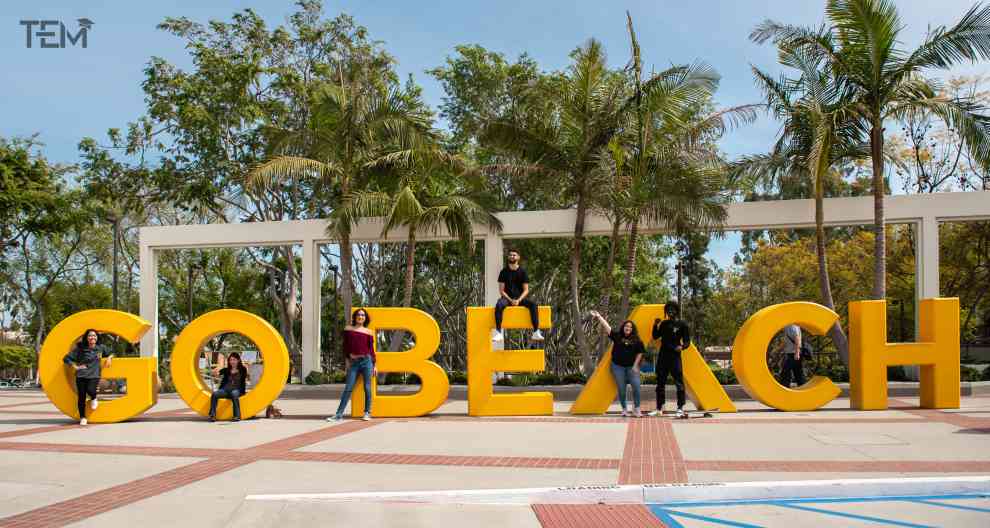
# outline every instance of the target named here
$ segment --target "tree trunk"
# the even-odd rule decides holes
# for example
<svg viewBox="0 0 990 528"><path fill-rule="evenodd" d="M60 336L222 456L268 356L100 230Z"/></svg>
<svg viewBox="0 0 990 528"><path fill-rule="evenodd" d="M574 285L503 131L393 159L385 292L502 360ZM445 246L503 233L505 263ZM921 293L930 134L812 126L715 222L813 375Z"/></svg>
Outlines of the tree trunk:
<svg viewBox="0 0 990 528"><path fill-rule="evenodd" d="M816 252L818 261L820 294L824 304L830 309L835 310L834 302L830 286L825 239L823 200L823 180L819 176L816 180L815 212L816 218ZM828 334L836 347L843 364L848 365L848 341L840 322L837 321L829 331Z"/></svg>
<svg viewBox="0 0 990 528"><path fill-rule="evenodd" d="M624 282L618 317L621 319L627 317L629 309L633 276L636 268L637 244L639 216L638 211L636 217L632 220L628 242L628 251Z"/></svg>
<svg viewBox="0 0 990 528"><path fill-rule="evenodd" d="M871 150L873 173L874 214L875 219L874 228L875 235L874 276L873 298L877 300L885 300L886 292L885 278L886 272L886 252L884 197L885 193L884 176L884 165L883 152L884 142L882 122L875 120L871 132Z"/></svg>
<svg viewBox="0 0 990 528"><path fill-rule="evenodd" d="M112 224L113 237L112 276L112 306L113 310L118 310L119 302L118 290L119 278L120 226L120 218L115 213Z"/></svg>
<svg viewBox="0 0 990 528"><path fill-rule="evenodd" d="M574 235L571 258L571 270L569 281L571 300L572 321L577 349L581 356L581 369L585 375L590 377L595 368L590 348L583 330L582 321L582 313L580 299L579 283L582 247L586 216L586 201L583 190L578 196Z"/></svg>
<svg viewBox="0 0 990 528"><path fill-rule="evenodd" d="M402 307L410 307L412 298L414 277L414 262L416 242L415 231L415 226L410 226L409 228L405 258L405 275ZM401 330L394 332L390 341L389 351L400 351L406 332Z"/></svg>
<svg viewBox="0 0 990 528"><path fill-rule="evenodd" d="M46 317L44 306L42 303L35 303L38 322L38 327L35 338L35 346L36 358L35 363L40 365L40 353L45 335ZM40 370L36 370L33 375L34 381L40 383Z"/></svg>
<svg viewBox="0 0 990 528"><path fill-rule="evenodd" d="M615 211L610 241L609 252L603 279L601 298L599 302L599 310L606 319L610 319L611 311L611 296L613 285L613 279L617 250L619 242L619 234L621 223L619 212ZM597 353L597 357L602 357L609 342L605 335L598 338L596 346Z"/></svg>

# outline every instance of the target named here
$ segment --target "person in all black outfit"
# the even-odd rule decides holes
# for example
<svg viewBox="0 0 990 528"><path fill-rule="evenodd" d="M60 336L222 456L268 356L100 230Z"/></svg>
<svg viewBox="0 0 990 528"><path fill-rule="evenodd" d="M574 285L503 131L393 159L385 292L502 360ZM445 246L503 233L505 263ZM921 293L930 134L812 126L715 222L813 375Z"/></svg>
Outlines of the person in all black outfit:
<svg viewBox="0 0 990 528"><path fill-rule="evenodd" d="M209 418L211 422L216 420L216 409L220 398L231 399L233 407L233 422L241 421L240 405L239 398L246 393L246 382L248 375L247 368L243 365L239 353L231 352L227 359L227 367L218 371L221 377L220 388L212 392Z"/></svg>
<svg viewBox="0 0 990 528"><path fill-rule="evenodd" d="M686 398L681 355L682 350L690 346L690 329L684 321L678 319L679 315L679 304L675 302L668 302L664 308L666 319L662 320L657 318L654 323L652 331L653 340L659 339L660 343L657 359L656 411L652 414L661 414L665 403L665 389L668 375L673 377L677 393L677 410L678 416L682 416Z"/></svg>
<svg viewBox="0 0 990 528"><path fill-rule="evenodd" d="M632 320L623 321L618 329L613 330L605 319L596 310L589 313L597 319L603 331L613 343L610 368L618 388L618 395L623 417L631 416L641 417L640 371L639 366L645 353L645 347ZM634 412L630 412L627 408L626 397L626 388L627 384L633 387Z"/></svg>
<svg viewBox="0 0 990 528"><path fill-rule="evenodd" d="M491 340L498 342L503 340L502 328L503 312L507 306L525 306L529 311L532 325L534 329L531 338L535 341L543 341L544 337L539 328L539 318L538 307L529 297L529 279L525 269L520 266L520 254L518 250L510 249L507 256L508 264L500 272L498 278L500 297L495 306L495 332Z"/></svg>
<svg viewBox="0 0 990 528"><path fill-rule="evenodd" d="M75 371L78 409L80 426L88 423L85 413L87 394L90 399L90 408L95 411L98 407L97 390L102 371L101 358L106 358L106 366L110 368L113 355L98 343L99 335L95 329L88 329L73 349L63 359L64 363L73 367Z"/></svg>

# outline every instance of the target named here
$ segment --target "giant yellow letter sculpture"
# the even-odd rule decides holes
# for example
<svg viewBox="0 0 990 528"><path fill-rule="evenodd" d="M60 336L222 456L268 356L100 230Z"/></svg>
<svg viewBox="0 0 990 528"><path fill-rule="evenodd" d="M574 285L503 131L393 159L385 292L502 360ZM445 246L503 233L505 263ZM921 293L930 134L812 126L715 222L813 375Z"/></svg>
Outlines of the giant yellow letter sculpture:
<svg viewBox="0 0 990 528"><path fill-rule="evenodd" d="M709 368L699 351L692 342L689 348L681 352L683 374L686 388L692 400L699 409L717 409L721 412L736 412L736 408ZM617 396L617 386L611 373L610 367L612 346L610 346L569 411L573 414L604 414ZM635 323L643 343L649 343L652 339L652 328L655 318L665 318L662 304L636 306L628 318Z"/></svg>
<svg viewBox="0 0 990 528"><path fill-rule="evenodd" d="M449 392L449 380L443 368L429 359L438 349L440 342L440 330L435 320L428 314L420 310L411 308L366 308L371 322L368 328L376 333L380 330L405 330L413 333L415 344L414 348L401 352L377 352L377 368L380 373L397 372L407 372L417 374L422 385L419 392L409 395L378 396L376 380L372 380L372 410L375 417L413 417L429 414L441 406L447 399ZM364 414L364 389L362 384L355 386L351 401L353 418Z"/></svg>
<svg viewBox="0 0 990 528"><path fill-rule="evenodd" d="M262 376L246 394L240 397L241 414L243 418L253 417L274 401L282 391L289 373L289 356L285 344L277 330L262 318L244 311L232 309L222 309L209 312L197 318L184 328L177 338L171 357L171 372L176 391L189 407L204 417L209 415L211 393L203 382L198 369L198 360L201 350L208 340L222 333L238 333L250 339L257 346L264 365ZM232 404L227 400L221 400L217 410L217 419L228 419L232 417Z"/></svg>
<svg viewBox="0 0 990 528"><path fill-rule="evenodd" d="M545 370L545 355L543 349L493 351L490 332L494 327L494 307L467 307L468 414L472 416L508 416L553 415L553 396L551 392L527 392L508 394L494 394L491 378L493 372L539 372ZM531 328L528 311L525 307L507 307L503 315L503 329ZM539 306L540 328L551 328L551 311L549 307Z"/></svg>
<svg viewBox="0 0 990 528"><path fill-rule="evenodd" d="M39 358L39 377L44 391L52 403L66 415L78 419L77 396L73 374L70 367L63 363L63 358L76 344L86 330L92 328L98 332L116 335L136 344L151 326L146 320L126 312L102 309L81 311L64 319L52 329L44 343ZM113 423L123 421L141 414L156 404L158 395L157 358L153 357L135 358L113 358L111 366L102 369L102 379L126 379L127 396L103 402L87 419L92 423Z"/></svg>
<svg viewBox="0 0 990 528"><path fill-rule="evenodd" d="M850 369L851 407L866 410L887 409L887 367L899 365L920 365L920 405L924 408L960 408L960 351L959 298L923 299L919 307L920 323L919 343L887 343L886 320L886 300L850 302Z"/></svg>
<svg viewBox="0 0 990 528"><path fill-rule="evenodd" d="M736 336L732 352L733 364L737 378L749 395L766 405L784 411L806 411L820 408L840 395L841 389L826 377L816 376L799 388L791 389L778 383L768 369L766 351L775 334L789 324L796 324L819 335L826 333L838 319L838 314L823 306L808 302L790 302L770 306L760 310L747 320Z"/></svg>

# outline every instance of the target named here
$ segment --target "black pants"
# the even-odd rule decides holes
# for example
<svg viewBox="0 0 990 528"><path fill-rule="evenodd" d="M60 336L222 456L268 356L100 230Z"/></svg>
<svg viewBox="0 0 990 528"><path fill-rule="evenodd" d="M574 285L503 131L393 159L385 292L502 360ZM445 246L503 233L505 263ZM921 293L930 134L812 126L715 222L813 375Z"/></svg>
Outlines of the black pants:
<svg viewBox="0 0 990 528"><path fill-rule="evenodd" d="M90 399L96 399L98 386L99 378L80 378L76 377L77 400L79 415L80 419L85 418L86 400L88 395Z"/></svg>
<svg viewBox="0 0 990 528"><path fill-rule="evenodd" d="M656 393L657 409L660 410L664 404L666 393L665 391L668 375L672 376L676 387L677 401L677 406L679 410L685 405L686 399L686 394L684 382L681 355L677 352L666 352L662 351L658 353L657 370L657 380Z"/></svg>
<svg viewBox="0 0 990 528"><path fill-rule="evenodd" d="M803 358L795 359L793 354L787 354L784 361L783 368L781 376L782 380L782 385L786 387L790 387L792 376L797 386L801 386L805 384L805 379L803 371Z"/></svg>
<svg viewBox="0 0 990 528"><path fill-rule="evenodd" d="M215 418L216 414L216 409L218 404L218 400L222 398L231 400L233 408L233 418L238 420L241 418L240 413L240 404L239 399L241 395L240 391L237 389L230 389L222 388L213 392L211 396L211 403L209 415L211 418Z"/></svg>
<svg viewBox="0 0 990 528"><path fill-rule="evenodd" d="M510 301L504 297L501 297L497 302L495 306L495 325L497 330L501 331L504 308L511 306ZM539 328L539 319L538 308L536 304L528 298L525 298L518 304L529 309L531 321L534 330Z"/></svg>

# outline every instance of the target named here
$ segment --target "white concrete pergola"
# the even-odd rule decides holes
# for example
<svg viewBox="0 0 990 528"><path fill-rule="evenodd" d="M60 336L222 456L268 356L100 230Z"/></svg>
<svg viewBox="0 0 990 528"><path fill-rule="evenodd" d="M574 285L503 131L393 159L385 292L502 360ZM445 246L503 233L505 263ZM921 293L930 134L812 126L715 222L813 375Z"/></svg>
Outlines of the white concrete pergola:
<svg viewBox="0 0 990 528"><path fill-rule="evenodd" d="M321 277L319 245L338 242L326 234L326 220L141 227L140 232L140 316L151 322L151 329L141 340L141 356L158 356L158 253L164 250L202 248L299 245L302 249L302 374L321 369L320 339ZM938 223L948 221L990 220L990 192L976 192L888 196L884 204L888 223L913 225L917 233L916 268L916 299L939 296L939 254ZM475 239L484 239L486 302L492 306L498 298L497 277L503 265L503 239L568 238L573 235L576 210L561 210L508 212L497 214L504 226L501 234L490 232L486 227L475 226ZM814 200L787 200L780 201L734 203L729 205L725 231L814 227ZM873 222L873 197L826 198L824 207L827 226L869 225ZM352 234L352 243L405 241L405 233L398 229L381 238L381 221L371 219L356 226ZM611 235L611 227L606 217L590 214L586 222L586 236ZM452 240L448 234L417 233L419 241ZM659 225L640 225L643 234L664 232Z"/></svg>

